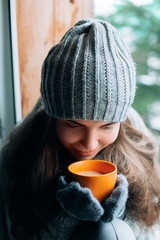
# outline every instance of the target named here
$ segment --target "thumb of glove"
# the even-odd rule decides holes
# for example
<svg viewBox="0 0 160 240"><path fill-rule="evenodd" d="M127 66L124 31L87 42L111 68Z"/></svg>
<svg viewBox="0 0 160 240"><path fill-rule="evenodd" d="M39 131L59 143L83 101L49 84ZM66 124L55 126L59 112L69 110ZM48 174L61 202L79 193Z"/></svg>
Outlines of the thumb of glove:
<svg viewBox="0 0 160 240"><path fill-rule="evenodd" d="M108 198L103 201L102 205L105 211L104 214L101 219L106 222L110 222L111 221L115 218L119 218L120 217L124 214L127 200L128 198L128 182L125 176L121 174L120 173L117 177L117 181L116 186L111 194Z"/></svg>

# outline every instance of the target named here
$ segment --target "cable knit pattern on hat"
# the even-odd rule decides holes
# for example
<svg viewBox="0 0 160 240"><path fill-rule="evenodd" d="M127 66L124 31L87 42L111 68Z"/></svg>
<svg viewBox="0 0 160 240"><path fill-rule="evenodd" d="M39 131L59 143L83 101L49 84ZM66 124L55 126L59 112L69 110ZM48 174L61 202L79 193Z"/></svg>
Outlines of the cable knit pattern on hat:
<svg viewBox="0 0 160 240"><path fill-rule="evenodd" d="M55 118L66 119L101 120L116 122L124 121L128 110L132 103L135 95L135 68L133 60L118 31L110 24L101 20L91 19L82 19L71 28L64 36L58 44L51 49L43 64L42 71L41 92L47 114Z"/></svg>

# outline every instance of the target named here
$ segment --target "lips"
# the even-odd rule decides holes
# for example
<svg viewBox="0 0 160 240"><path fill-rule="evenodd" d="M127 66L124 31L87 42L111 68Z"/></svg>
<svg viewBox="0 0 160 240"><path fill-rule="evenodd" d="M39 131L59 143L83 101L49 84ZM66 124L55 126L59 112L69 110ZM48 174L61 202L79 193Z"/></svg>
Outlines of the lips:
<svg viewBox="0 0 160 240"><path fill-rule="evenodd" d="M96 151L85 152L81 152L83 151L76 150L79 155L84 156L89 156L94 154L95 152Z"/></svg>

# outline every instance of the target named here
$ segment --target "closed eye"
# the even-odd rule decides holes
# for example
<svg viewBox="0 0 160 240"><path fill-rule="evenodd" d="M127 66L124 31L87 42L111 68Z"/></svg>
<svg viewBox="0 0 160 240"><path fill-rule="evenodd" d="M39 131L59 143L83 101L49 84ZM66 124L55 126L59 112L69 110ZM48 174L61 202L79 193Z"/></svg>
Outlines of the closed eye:
<svg viewBox="0 0 160 240"><path fill-rule="evenodd" d="M115 122L110 122L112 123L108 123L102 126L104 130L105 128L106 130L109 129L113 129L113 124L114 126Z"/></svg>
<svg viewBox="0 0 160 240"><path fill-rule="evenodd" d="M72 128L82 127L80 126L82 125L73 121L66 121L66 123L65 121L66 125Z"/></svg>
<svg viewBox="0 0 160 240"><path fill-rule="evenodd" d="M113 128L112 124L111 126L103 126L103 129L107 130L108 129L113 129Z"/></svg>

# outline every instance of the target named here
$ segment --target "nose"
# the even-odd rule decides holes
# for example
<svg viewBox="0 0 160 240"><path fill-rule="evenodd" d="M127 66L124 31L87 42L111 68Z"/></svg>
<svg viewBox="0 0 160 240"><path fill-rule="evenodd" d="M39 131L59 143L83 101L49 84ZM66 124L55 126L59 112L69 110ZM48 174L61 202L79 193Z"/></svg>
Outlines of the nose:
<svg viewBox="0 0 160 240"><path fill-rule="evenodd" d="M89 151L90 152L96 149L99 143L98 133L97 135L96 131L92 130L86 130L83 135L82 140L81 138L81 143L85 151Z"/></svg>

